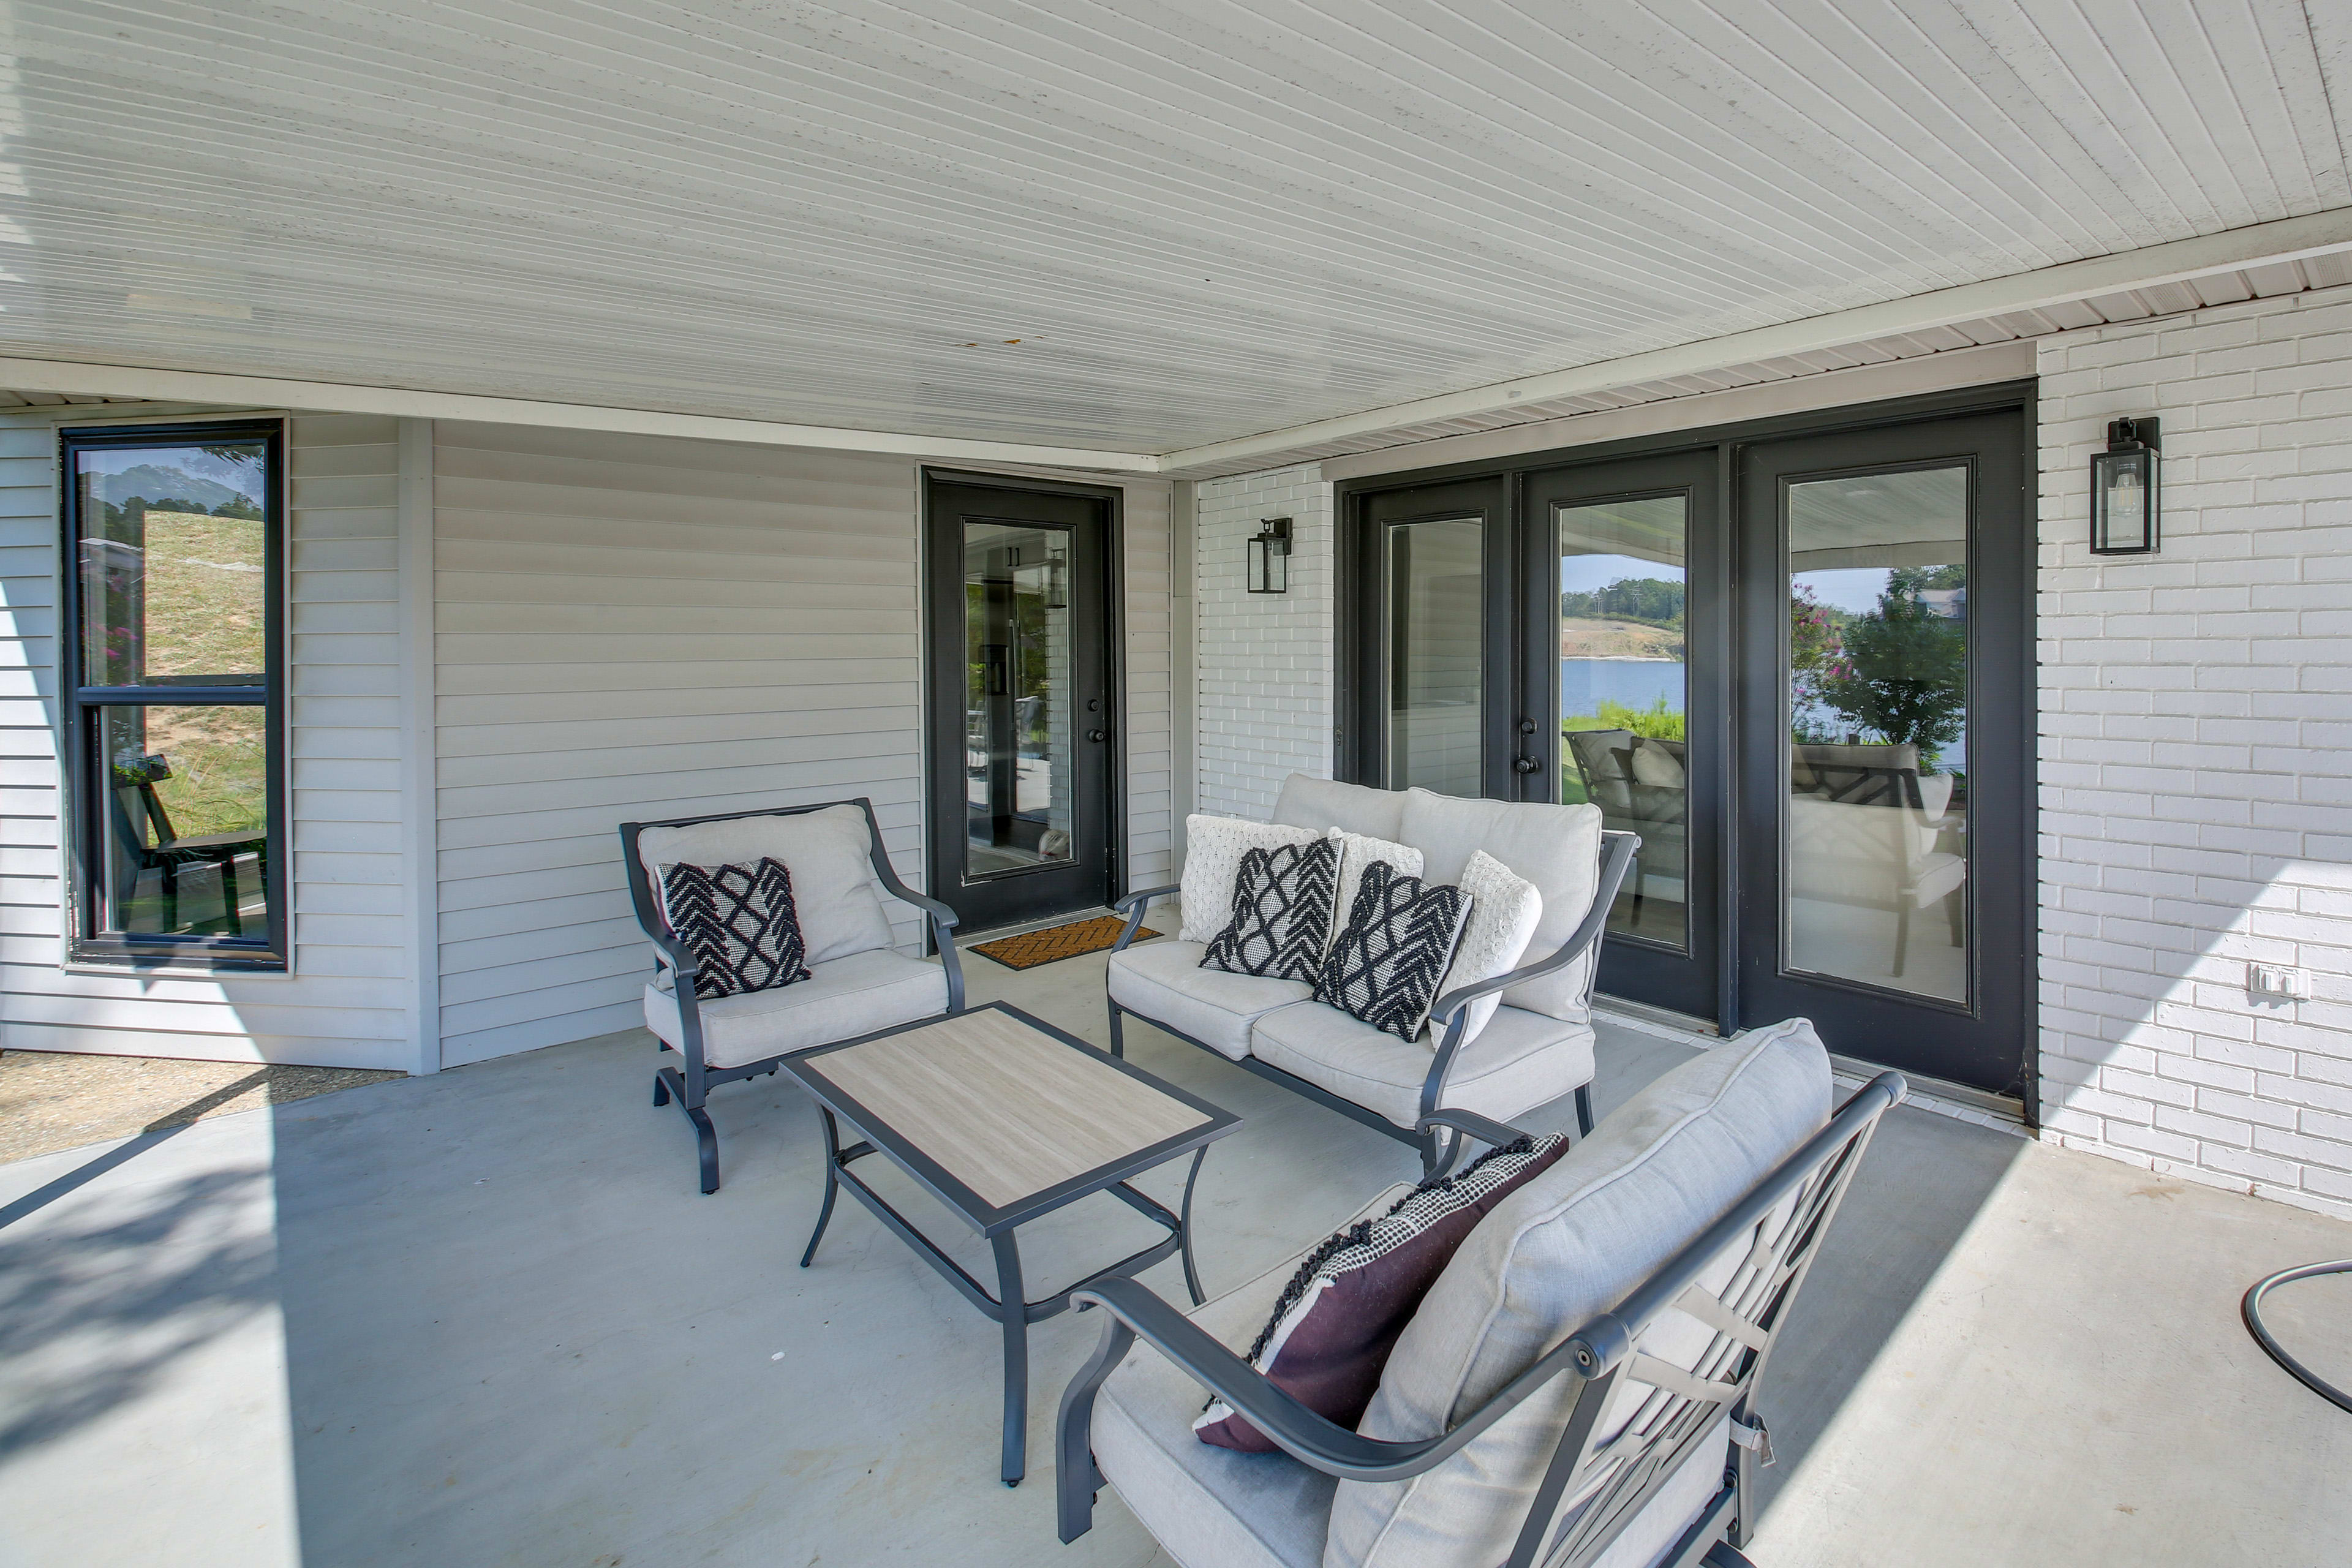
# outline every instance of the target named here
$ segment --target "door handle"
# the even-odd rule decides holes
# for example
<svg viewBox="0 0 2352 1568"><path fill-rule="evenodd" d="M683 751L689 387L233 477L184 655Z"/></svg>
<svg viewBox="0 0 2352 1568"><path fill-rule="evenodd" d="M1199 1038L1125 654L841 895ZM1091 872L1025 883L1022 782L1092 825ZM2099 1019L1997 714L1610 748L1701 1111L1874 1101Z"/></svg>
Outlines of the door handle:
<svg viewBox="0 0 2352 1568"><path fill-rule="evenodd" d="M1087 731L1086 737L1089 742L1098 743L1105 742L1108 738L1108 731L1102 729L1093 729Z"/></svg>
<svg viewBox="0 0 2352 1568"><path fill-rule="evenodd" d="M1525 755L1519 755L1514 759L1513 767L1518 773L1528 774L1540 771L1543 764L1539 759Z"/></svg>

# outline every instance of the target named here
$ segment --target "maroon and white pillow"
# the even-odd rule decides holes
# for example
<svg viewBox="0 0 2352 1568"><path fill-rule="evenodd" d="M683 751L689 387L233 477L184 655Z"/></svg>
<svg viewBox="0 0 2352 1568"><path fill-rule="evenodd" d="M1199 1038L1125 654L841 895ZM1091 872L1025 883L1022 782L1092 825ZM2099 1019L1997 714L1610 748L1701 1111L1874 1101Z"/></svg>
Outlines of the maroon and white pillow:
<svg viewBox="0 0 2352 1568"><path fill-rule="evenodd" d="M1481 1218L1512 1192L1553 1164L1570 1146L1565 1136L1521 1139L1492 1151L1456 1175L1424 1182L1378 1219L1360 1221L1331 1236L1309 1255L1286 1287L1246 1359L1273 1384L1335 1424L1352 1429L1359 1423L1379 1385L1388 1356L1425 1295ZM1276 1446L1223 1401L1213 1401L1192 1426L1203 1443L1249 1452L1275 1452Z"/></svg>

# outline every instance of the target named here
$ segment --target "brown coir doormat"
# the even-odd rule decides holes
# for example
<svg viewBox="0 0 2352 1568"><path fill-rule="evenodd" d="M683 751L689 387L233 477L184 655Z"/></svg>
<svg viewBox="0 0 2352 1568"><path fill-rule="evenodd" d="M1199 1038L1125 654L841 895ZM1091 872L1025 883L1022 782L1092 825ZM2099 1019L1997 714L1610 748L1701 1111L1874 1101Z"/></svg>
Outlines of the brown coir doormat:
<svg viewBox="0 0 2352 1568"><path fill-rule="evenodd" d="M1122 916L1105 916L1072 922L976 944L971 950L1014 970L1024 970L1058 961L1107 950L1114 945L1126 921ZM1149 928L1139 928L1135 937L1138 942L1162 934Z"/></svg>

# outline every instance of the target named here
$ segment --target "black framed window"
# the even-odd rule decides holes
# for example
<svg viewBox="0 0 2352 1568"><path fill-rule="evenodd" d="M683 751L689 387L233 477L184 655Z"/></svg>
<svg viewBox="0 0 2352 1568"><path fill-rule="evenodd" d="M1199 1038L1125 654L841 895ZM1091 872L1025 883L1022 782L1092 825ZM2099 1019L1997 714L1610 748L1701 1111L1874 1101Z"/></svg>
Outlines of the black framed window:
<svg viewBox="0 0 2352 1568"><path fill-rule="evenodd" d="M76 961L282 971L288 955L282 700L283 427L278 421L65 430L61 435L65 603L61 651L68 860L70 956Z"/></svg>

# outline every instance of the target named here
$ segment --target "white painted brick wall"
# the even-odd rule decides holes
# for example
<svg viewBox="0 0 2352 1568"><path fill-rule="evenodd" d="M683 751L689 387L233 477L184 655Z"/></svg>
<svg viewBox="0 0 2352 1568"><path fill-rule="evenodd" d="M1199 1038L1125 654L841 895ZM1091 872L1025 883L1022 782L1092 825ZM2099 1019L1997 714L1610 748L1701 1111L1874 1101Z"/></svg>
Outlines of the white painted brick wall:
<svg viewBox="0 0 2352 1568"><path fill-rule="evenodd" d="M2240 303L2151 322L2106 325L2040 340L2041 952L2044 1137L2175 1175L2352 1215L2352 289ZM2155 557L2095 557L2087 551L2088 461L2112 417L2153 414L2162 418L2163 549ZM2311 970L2312 1000L2257 1001L2245 987L2250 960Z"/></svg>
<svg viewBox="0 0 2352 1568"><path fill-rule="evenodd" d="M1333 568L1332 487L1310 466L1203 482L1197 488L1196 811L1266 820L1286 776L1294 772L1329 777L1333 748ZM1258 531L1261 519L1283 516L1294 519L1288 593L1251 595L1245 588L1246 540Z"/></svg>

